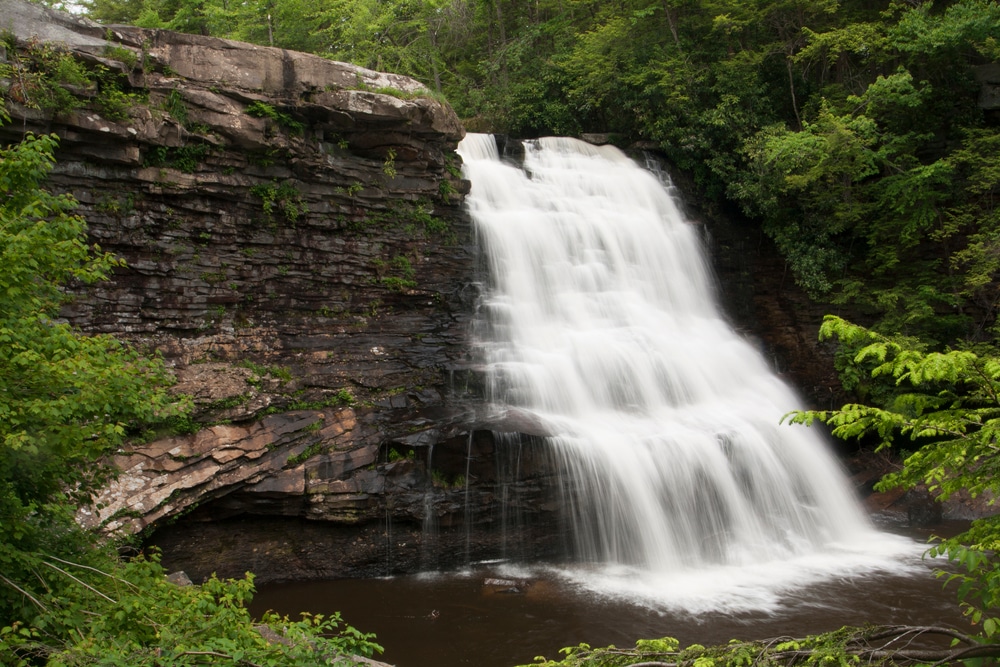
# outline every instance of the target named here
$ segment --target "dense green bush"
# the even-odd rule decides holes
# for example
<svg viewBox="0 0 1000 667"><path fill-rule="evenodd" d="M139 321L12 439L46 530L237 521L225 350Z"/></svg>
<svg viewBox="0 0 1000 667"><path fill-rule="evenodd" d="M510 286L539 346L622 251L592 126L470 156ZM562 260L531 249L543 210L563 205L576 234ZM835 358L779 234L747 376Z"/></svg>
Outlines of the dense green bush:
<svg viewBox="0 0 1000 667"><path fill-rule="evenodd" d="M252 577L239 581L210 580L201 586L181 587L168 583L155 557L121 562L112 548L78 526L74 513L90 503L90 494L110 477L106 456L115 452L131 430L184 418L187 404L168 395L169 374L157 359L146 358L108 336L84 336L56 320L67 281L93 282L121 263L98 248L85 245L85 221L73 213L75 203L69 196L48 194L40 185L52 166L57 137L28 135L22 142L0 149L0 662L6 665L119 665L123 667L212 664L306 666L328 664L344 653L370 654L380 650L371 637L342 624L340 617L305 617L298 622L270 615L255 623L245 608L253 593Z"/></svg>

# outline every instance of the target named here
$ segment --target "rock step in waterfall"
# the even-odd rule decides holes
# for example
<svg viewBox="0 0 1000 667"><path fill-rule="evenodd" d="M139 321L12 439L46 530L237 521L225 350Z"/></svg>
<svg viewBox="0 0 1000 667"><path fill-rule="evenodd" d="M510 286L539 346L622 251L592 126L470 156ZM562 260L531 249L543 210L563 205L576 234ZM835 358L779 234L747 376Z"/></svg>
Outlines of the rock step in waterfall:
<svg viewBox="0 0 1000 667"><path fill-rule="evenodd" d="M696 227L687 222L659 180L612 146L596 147L567 137L526 141L523 166L501 160L491 135L468 135L459 147L472 188L468 201L490 277L474 344L487 370L489 398L496 411L525 411L554 434L548 438L561 464L563 503L574 538L578 564L573 571L587 586L667 604L758 607L774 605L776 592L825 578L901 567L899 557L915 552L912 542L874 531L818 432L782 423L782 416L799 406L796 396L767 366L761 356L729 327L714 303L711 278Z"/></svg>

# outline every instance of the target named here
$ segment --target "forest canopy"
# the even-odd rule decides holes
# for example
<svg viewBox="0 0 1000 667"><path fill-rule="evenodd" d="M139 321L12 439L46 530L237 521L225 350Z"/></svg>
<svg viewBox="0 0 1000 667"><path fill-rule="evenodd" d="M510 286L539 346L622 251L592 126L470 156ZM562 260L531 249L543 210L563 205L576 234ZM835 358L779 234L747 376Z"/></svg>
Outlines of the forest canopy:
<svg viewBox="0 0 1000 667"><path fill-rule="evenodd" d="M611 131L624 143L642 140L658 146L676 168L690 174L713 205L739 209L774 240L799 285L817 300L849 306L862 320L885 332L915 334L943 344L961 339L993 341L997 316L1000 227L994 202L1000 167L997 113L980 107L981 81L992 76L1000 46L1000 6L988 0L862 2L858 0L627 0L611 3L588 0L231 0L86 0L88 15L101 22L126 22L269 44L414 76L446 96L470 129L524 136Z"/></svg>

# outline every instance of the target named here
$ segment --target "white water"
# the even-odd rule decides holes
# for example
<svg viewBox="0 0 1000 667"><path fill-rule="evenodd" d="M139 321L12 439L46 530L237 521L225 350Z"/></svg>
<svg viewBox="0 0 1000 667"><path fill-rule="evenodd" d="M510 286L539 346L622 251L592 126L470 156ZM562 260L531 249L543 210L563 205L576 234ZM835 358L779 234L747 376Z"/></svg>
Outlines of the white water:
<svg viewBox="0 0 1000 667"><path fill-rule="evenodd" d="M545 425L565 473L563 502L573 529L578 559L590 564L565 575L599 591L700 611L715 608L770 608L780 592L834 576L900 568L899 556L915 552L912 543L876 532L858 507L842 473L819 434L803 426L781 425L782 416L800 406L795 394L770 371L758 352L731 330L714 305L710 277L695 227L687 222L659 181L613 147L595 147L573 139L547 138L527 143L523 171L499 160L492 136L470 134L459 147L472 188L468 201L492 279L483 307L489 327L478 344L486 365L492 401L498 411L516 410Z"/></svg>

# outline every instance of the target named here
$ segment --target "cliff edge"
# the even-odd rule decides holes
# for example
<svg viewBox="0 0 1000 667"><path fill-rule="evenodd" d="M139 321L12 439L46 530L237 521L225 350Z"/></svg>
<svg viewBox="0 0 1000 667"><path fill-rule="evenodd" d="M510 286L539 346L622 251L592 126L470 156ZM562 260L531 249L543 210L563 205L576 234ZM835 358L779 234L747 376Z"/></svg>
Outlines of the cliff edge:
<svg viewBox="0 0 1000 667"><path fill-rule="evenodd" d="M462 179L455 147L465 133L454 112L415 80L295 52L167 31L99 25L18 0L0 0L4 33L0 80L11 122L0 128L3 141L15 141L28 132L57 134L62 140L49 187L76 197L94 243L127 261L111 281L78 291L63 315L83 331L111 333L146 351L162 354L178 378L176 390L194 397L192 422L145 434L114 459L123 474L80 519L110 532L146 532L165 547L164 559L199 574L240 574L253 564L265 580L318 574L382 574L427 564L428 549L419 546L427 523L458 526L474 513L483 527L500 520L494 506L498 476L493 461L493 436L476 428L476 400L466 400L470 376L465 337L479 290L468 219L460 206L470 184ZM198 548L199 530L232 533L220 520L266 525L271 516L279 534L322 531L297 552L279 553L262 565L253 553L272 538L258 530L222 554L214 536ZM371 545L334 563L314 545L358 542L362 534ZM184 514L186 529L154 530ZM391 560L393 523L400 544ZM200 551L207 562L187 562ZM464 492L474 477L471 502ZM469 453L481 461L470 470Z"/></svg>

